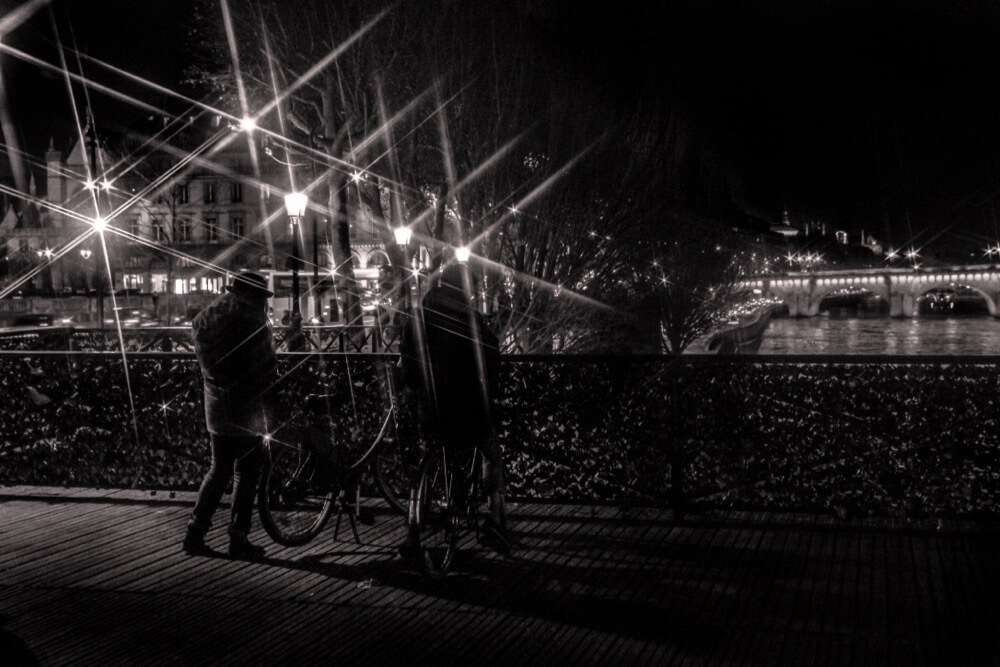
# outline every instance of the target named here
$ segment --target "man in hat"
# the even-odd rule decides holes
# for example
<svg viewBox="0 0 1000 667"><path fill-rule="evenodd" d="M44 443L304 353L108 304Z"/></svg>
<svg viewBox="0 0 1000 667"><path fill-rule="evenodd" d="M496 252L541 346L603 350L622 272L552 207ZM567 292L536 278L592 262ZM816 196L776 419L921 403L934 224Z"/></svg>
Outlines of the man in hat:
<svg viewBox="0 0 1000 667"><path fill-rule="evenodd" d="M230 480L235 479L229 532L229 556L251 560L262 558L265 549L248 542L253 505L261 468L263 436L267 432L270 406L277 379L277 363L267 319L268 298L274 295L268 290L266 278L254 272L240 272L224 293L197 315L192 325L196 353L203 377L205 417L211 443L211 466L202 483L183 544L184 551L191 555L206 555L213 552L205 545L205 536L211 525L212 517Z"/></svg>

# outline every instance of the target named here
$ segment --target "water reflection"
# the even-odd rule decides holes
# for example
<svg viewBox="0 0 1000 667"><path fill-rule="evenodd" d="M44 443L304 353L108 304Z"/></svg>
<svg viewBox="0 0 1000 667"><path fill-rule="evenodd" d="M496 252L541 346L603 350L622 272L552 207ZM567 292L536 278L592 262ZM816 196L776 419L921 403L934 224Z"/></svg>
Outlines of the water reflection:
<svg viewBox="0 0 1000 667"><path fill-rule="evenodd" d="M1000 320L989 316L976 315L964 316L941 316L925 315L904 319L891 318L879 315L869 316L855 314L847 315L826 312L811 318L774 317L771 321L762 339L758 354L876 354L921 355L929 354L982 355L1000 354Z"/></svg>

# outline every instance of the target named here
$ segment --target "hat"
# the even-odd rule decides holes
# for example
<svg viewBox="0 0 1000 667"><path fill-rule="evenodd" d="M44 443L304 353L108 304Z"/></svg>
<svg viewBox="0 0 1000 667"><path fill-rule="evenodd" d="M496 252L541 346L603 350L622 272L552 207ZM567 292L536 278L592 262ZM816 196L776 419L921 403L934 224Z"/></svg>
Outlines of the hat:
<svg viewBox="0 0 1000 667"><path fill-rule="evenodd" d="M227 286L227 290L234 293L262 297L271 297L274 295L272 291L268 290L268 281L263 275L248 271L239 273L235 276L231 285Z"/></svg>

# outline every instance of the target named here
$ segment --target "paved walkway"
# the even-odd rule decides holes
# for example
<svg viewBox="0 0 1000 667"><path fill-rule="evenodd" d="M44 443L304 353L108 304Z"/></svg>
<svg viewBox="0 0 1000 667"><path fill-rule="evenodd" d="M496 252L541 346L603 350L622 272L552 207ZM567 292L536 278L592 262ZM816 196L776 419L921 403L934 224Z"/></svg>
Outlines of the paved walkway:
<svg viewBox="0 0 1000 667"><path fill-rule="evenodd" d="M840 524L814 517L741 514L676 522L667 511L635 510L624 516L616 509L534 504L514 504L510 515L520 548L515 559L505 560L472 545L458 572L440 584L428 583L396 558L394 547L404 536L401 519L379 508L374 525L359 526L363 544L334 539L332 523L312 544L294 549L270 545L267 562L250 564L223 558L188 558L178 548L193 494L0 486L0 660L2 664L239 664L547 664L833 665L1000 664L1000 532L966 526L924 530L883 522ZM210 533L210 543L221 549L225 538L220 530Z"/></svg>

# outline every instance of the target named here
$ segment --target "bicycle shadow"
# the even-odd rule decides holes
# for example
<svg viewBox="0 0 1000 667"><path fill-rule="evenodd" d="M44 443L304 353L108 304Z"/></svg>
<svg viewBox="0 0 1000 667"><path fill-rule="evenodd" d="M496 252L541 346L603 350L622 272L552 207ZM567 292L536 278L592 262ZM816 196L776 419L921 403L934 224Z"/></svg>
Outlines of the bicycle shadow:
<svg viewBox="0 0 1000 667"><path fill-rule="evenodd" d="M27 643L19 637L8 631L3 627L10 619L5 616L0 616L0 655L4 656L4 664L13 667L32 667L39 664L37 658Z"/></svg>
<svg viewBox="0 0 1000 667"><path fill-rule="evenodd" d="M493 615L498 611L647 640L666 641L693 649L709 649L718 639L718 630L697 623L689 613L690 604L714 604L706 599L719 594L705 588L682 585L670 577L657 581L662 573L644 564L624 565L618 563L581 560L579 564L544 560L552 554L535 548L504 559L484 549L464 549L457 554L451 574L439 582L428 580L416 567L396 554L394 548L384 547L350 563L323 560L335 554L316 554L293 560L267 559L268 564L357 583L359 588L383 589L387 587L476 609L483 615ZM570 540L563 548L568 552L574 548Z"/></svg>

